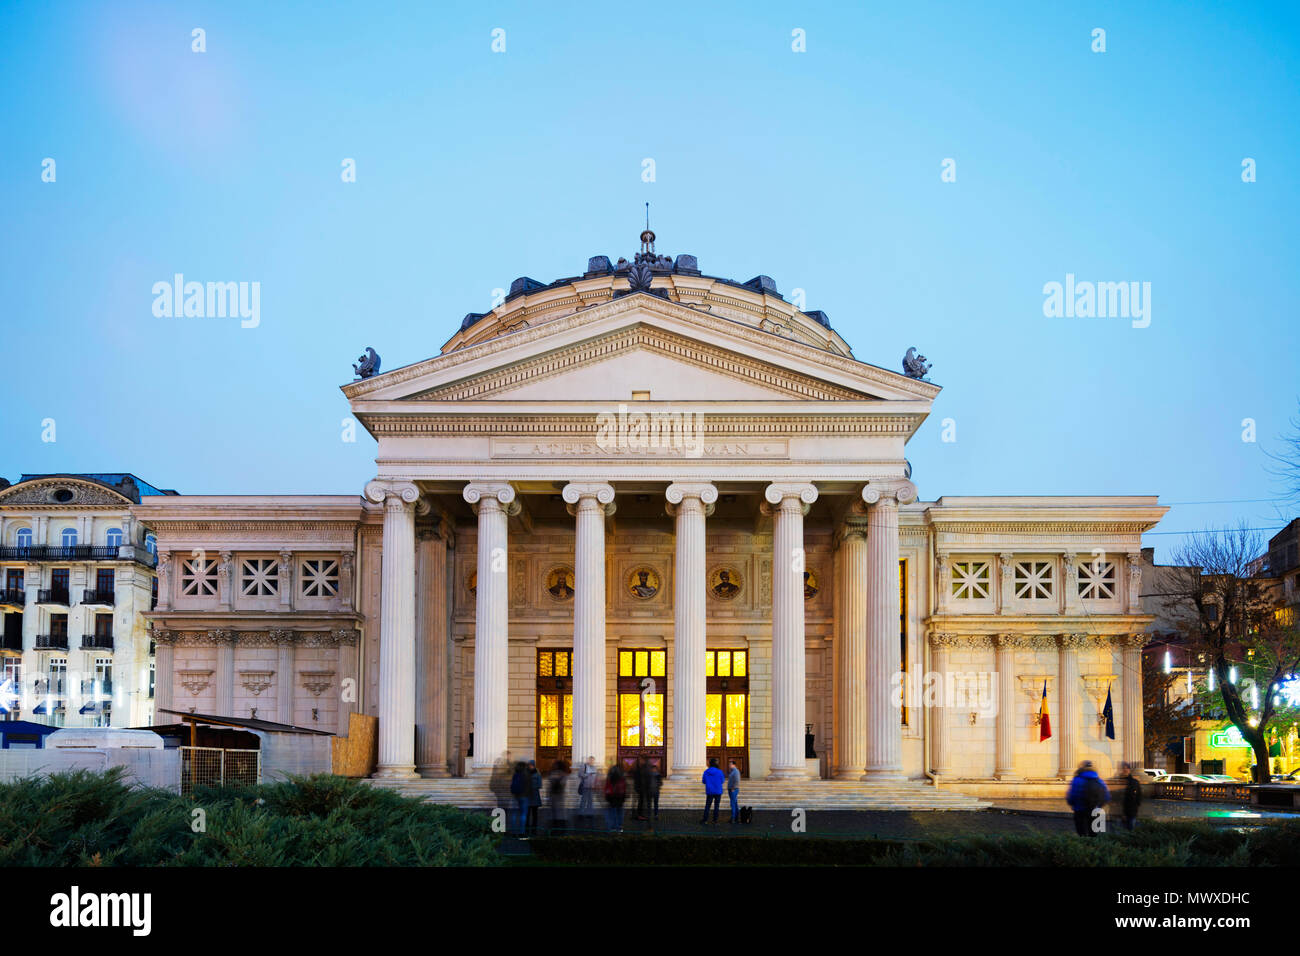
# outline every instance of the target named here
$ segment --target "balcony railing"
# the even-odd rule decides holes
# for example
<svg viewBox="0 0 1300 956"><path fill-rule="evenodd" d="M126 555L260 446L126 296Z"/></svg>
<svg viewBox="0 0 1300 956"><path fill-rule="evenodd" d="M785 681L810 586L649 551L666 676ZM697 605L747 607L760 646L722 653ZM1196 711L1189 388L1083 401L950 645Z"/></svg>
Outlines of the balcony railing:
<svg viewBox="0 0 1300 956"><path fill-rule="evenodd" d="M85 589L83 593L82 602L83 605L92 605L113 606L114 602L114 591L111 589Z"/></svg>
<svg viewBox="0 0 1300 956"><path fill-rule="evenodd" d="M64 546L35 545L26 547L14 546L0 546L0 560L46 561L105 560L132 560L150 567L156 565L156 556L142 546L123 545L119 546L102 546L86 545Z"/></svg>
<svg viewBox="0 0 1300 956"><path fill-rule="evenodd" d="M22 588L4 588L0 590L0 605L21 607L25 605L25 590Z"/></svg>
<svg viewBox="0 0 1300 956"><path fill-rule="evenodd" d="M65 634L49 634L41 635L37 634L36 639L35 650L68 650L68 636Z"/></svg>
<svg viewBox="0 0 1300 956"><path fill-rule="evenodd" d="M84 650L113 650L113 638L111 634L88 634L82 636L81 648Z"/></svg>
<svg viewBox="0 0 1300 956"><path fill-rule="evenodd" d="M81 692L83 697L88 697L96 694L96 685L98 685L98 694L102 697L110 697L112 694L112 679L95 681L97 680L86 679L81 682Z"/></svg>
<svg viewBox="0 0 1300 956"><path fill-rule="evenodd" d="M40 589L38 592L38 603L43 604L52 604L66 606L70 605L70 597L68 589Z"/></svg>

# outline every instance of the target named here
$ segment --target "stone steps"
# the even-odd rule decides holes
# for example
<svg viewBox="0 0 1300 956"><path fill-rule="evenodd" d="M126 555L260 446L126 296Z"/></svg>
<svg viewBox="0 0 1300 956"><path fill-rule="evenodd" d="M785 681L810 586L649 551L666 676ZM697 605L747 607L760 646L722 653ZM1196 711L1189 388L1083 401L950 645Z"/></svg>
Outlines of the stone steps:
<svg viewBox="0 0 1300 956"><path fill-rule="evenodd" d="M800 808L807 810L977 810L992 806L991 802L948 790L934 788L933 784L911 781L888 783L825 780L811 781L789 781L745 780L741 788L741 803L758 809L773 810ZM484 780L459 778L404 780L370 779L370 784L434 802L466 808L491 808L497 806L497 800ZM660 795L660 809L700 809L704 798L702 786L695 781L664 779ZM597 810L604 810L603 800L598 794L595 801ZM635 796L629 791L627 806L635 806ZM570 791L576 801L576 794L571 786Z"/></svg>

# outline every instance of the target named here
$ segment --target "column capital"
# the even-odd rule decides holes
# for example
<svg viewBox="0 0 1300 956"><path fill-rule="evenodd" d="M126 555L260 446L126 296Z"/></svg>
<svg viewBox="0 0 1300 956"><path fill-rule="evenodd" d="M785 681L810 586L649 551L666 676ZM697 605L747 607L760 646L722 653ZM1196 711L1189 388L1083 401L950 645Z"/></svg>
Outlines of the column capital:
<svg viewBox="0 0 1300 956"><path fill-rule="evenodd" d="M364 497L377 504L382 504L391 509L409 509L413 507L420 514L428 513L429 505L422 499L420 490L413 482L402 480L376 478L367 483L364 490Z"/></svg>
<svg viewBox="0 0 1300 956"><path fill-rule="evenodd" d="M1068 649L1077 649L1088 646L1092 642L1088 634L1084 633L1063 633L1058 635L1057 640L1060 647Z"/></svg>
<svg viewBox="0 0 1300 956"><path fill-rule="evenodd" d="M612 515L616 508L615 499L615 490L611 484L604 482L568 482L562 490L562 497L570 514L575 514L584 499L593 499L601 508L606 516Z"/></svg>
<svg viewBox="0 0 1300 956"><path fill-rule="evenodd" d="M817 499L819 494L815 485L810 482L799 482L779 481L768 484L764 491L765 503L763 507L764 514L770 514L775 509L780 507L789 499L797 499L802 508L802 512L806 514L810 507Z"/></svg>
<svg viewBox="0 0 1300 956"><path fill-rule="evenodd" d="M898 479L873 479L864 486L861 493L863 501L869 505L875 505L883 501L887 502L892 501L898 504L906 504L916 500L918 493L915 484L908 480Z"/></svg>
<svg viewBox="0 0 1300 956"><path fill-rule="evenodd" d="M476 514L484 504L494 501L500 509L508 515L518 514L522 506L516 499L516 491L509 482L469 482L463 489L463 499L472 506Z"/></svg>
<svg viewBox="0 0 1300 956"><path fill-rule="evenodd" d="M667 487L665 494L667 501L666 510L669 515L675 517L683 502L689 500L699 500L703 512L707 517L713 514L718 496L717 488L710 482L674 482Z"/></svg>

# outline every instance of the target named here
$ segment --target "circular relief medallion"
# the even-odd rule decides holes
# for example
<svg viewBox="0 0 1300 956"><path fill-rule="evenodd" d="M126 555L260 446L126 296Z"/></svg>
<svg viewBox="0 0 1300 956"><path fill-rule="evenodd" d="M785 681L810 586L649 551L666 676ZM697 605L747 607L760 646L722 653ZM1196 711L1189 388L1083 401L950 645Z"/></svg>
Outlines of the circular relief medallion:
<svg viewBox="0 0 1300 956"><path fill-rule="evenodd" d="M811 600L819 593L819 584L817 574L814 570L808 569L803 572L804 584L804 594L805 600Z"/></svg>
<svg viewBox="0 0 1300 956"><path fill-rule="evenodd" d="M467 589L472 596L476 596L477 582L477 570L471 571L466 580L466 585Z"/></svg>
<svg viewBox="0 0 1300 956"><path fill-rule="evenodd" d="M632 570L627 579L627 588L630 594L638 599L647 600L654 598L660 592L661 582L658 572L648 566L641 566Z"/></svg>
<svg viewBox="0 0 1300 956"><path fill-rule="evenodd" d="M736 598L743 591L743 579L739 572L732 566L723 566L714 569L709 573L708 586L710 594L719 600L730 601Z"/></svg>
<svg viewBox="0 0 1300 956"><path fill-rule="evenodd" d="M575 593L575 581L573 568L561 566L552 569L547 573L545 581L545 589L549 596L554 600L561 603L570 601Z"/></svg>

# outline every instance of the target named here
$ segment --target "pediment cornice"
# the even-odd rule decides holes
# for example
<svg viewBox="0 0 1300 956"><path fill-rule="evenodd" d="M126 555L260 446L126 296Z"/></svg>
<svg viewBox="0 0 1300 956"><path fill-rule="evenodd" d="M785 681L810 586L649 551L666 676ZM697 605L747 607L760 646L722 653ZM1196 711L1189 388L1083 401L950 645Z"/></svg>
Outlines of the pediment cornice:
<svg viewBox="0 0 1300 956"><path fill-rule="evenodd" d="M563 341L590 328L596 338L641 324L658 319L685 336L695 331L712 340L714 350L729 350L755 363L820 380L823 384L901 400L931 401L940 391L940 387L724 318L649 295L633 293L529 328L524 328L420 362L340 387L350 401L396 401L478 376L490 375L505 367L528 361L548 348L548 340ZM419 383L413 388L400 388L410 383ZM700 348L711 343L699 341ZM790 384L797 391L801 385Z"/></svg>

